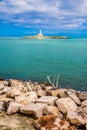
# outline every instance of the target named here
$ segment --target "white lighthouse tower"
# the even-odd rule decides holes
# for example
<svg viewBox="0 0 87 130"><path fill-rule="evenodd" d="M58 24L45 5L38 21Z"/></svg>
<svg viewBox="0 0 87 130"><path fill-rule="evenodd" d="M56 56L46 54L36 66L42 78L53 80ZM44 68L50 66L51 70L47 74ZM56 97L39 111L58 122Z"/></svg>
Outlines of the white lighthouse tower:
<svg viewBox="0 0 87 130"><path fill-rule="evenodd" d="M42 32L41 31L40 29L38 36L37 34L38 38L42 38L43 36Z"/></svg>

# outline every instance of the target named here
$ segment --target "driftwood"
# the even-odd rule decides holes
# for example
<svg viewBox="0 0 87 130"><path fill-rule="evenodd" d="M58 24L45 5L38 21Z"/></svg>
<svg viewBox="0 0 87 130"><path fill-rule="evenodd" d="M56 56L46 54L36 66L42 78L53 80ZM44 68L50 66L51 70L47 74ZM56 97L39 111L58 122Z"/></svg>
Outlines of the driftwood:
<svg viewBox="0 0 87 130"><path fill-rule="evenodd" d="M59 87L59 75L55 75L53 81L50 79L50 75L47 75L47 78L49 82L55 90L56 89Z"/></svg>

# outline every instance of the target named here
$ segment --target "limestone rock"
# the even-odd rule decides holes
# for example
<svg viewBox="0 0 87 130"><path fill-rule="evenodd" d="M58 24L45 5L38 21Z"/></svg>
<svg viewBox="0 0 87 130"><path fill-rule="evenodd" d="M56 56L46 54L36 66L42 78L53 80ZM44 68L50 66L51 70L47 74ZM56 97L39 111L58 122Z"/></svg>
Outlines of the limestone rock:
<svg viewBox="0 0 87 130"><path fill-rule="evenodd" d="M53 96L57 96L61 98L66 98L67 96L65 92L65 89L53 89L55 90L51 89L49 90L47 90L47 94Z"/></svg>
<svg viewBox="0 0 87 130"><path fill-rule="evenodd" d="M87 92L80 92L79 95L79 99L83 101L86 100L87 100Z"/></svg>
<svg viewBox="0 0 87 130"><path fill-rule="evenodd" d="M81 102L77 96L75 92L69 91L67 91L68 96L73 100L74 100L74 101L77 105L81 105Z"/></svg>
<svg viewBox="0 0 87 130"><path fill-rule="evenodd" d="M43 110L45 109L46 105L47 104L39 103L35 103L33 104L32 102L31 104L24 106L20 108L20 111L25 114L31 115L35 118L41 117L43 114Z"/></svg>
<svg viewBox="0 0 87 130"><path fill-rule="evenodd" d="M76 111L69 111L67 115L67 118L70 122L71 123L78 126L81 125L83 125L87 123L87 118L85 118Z"/></svg>
<svg viewBox="0 0 87 130"><path fill-rule="evenodd" d="M20 81L15 79L11 79L10 78L9 83L11 87L16 87L21 83L23 82Z"/></svg>
<svg viewBox="0 0 87 130"><path fill-rule="evenodd" d="M49 90L48 88L47 93L47 95L54 96L58 96L59 90L57 89L53 89L55 90L51 89Z"/></svg>
<svg viewBox="0 0 87 130"><path fill-rule="evenodd" d="M51 96L43 96L39 98L39 100L38 98L36 102L41 103L47 103L49 105L54 105L55 101L56 103L57 97Z"/></svg>
<svg viewBox="0 0 87 130"><path fill-rule="evenodd" d="M1 106L1 110L6 111L7 111L8 106L10 102L14 102L14 100L10 98L4 98L4 97L0 99L0 104L1 102L0 108Z"/></svg>
<svg viewBox="0 0 87 130"><path fill-rule="evenodd" d="M47 129L52 130L55 126L57 129L58 130L58 128L54 125L53 124L54 120L55 122L55 116L53 115L45 115L47 116L43 116L38 119L34 122L35 127L39 130L39 129L42 130L49 130Z"/></svg>
<svg viewBox="0 0 87 130"><path fill-rule="evenodd" d="M44 108L44 114L46 115L50 115L48 114L52 115L53 114L55 116L57 116L61 118L64 116L61 114L56 106L46 106L45 110Z"/></svg>
<svg viewBox="0 0 87 130"><path fill-rule="evenodd" d="M56 119L53 124L57 126L59 129L60 130L70 130L69 127L70 126L69 122L64 119L61 120L60 118L56 118Z"/></svg>
<svg viewBox="0 0 87 130"><path fill-rule="evenodd" d="M3 93L7 93L11 88L7 86L5 86L3 90Z"/></svg>
<svg viewBox="0 0 87 130"><path fill-rule="evenodd" d="M7 115L8 113L9 115L15 113L19 111L22 106L21 104L15 102L11 102L8 107L7 111Z"/></svg>
<svg viewBox="0 0 87 130"><path fill-rule="evenodd" d="M56 103L60 112L65 113L67 113L71 110L75 110L73 111L77 110L77 106L73 100L69 98L61 98L57 100Z"/></svg>
<svg viewBox="0 0 87 130"><path fill-rule="evenodd" d="M45 91L41 89L40 89L36 91L36 93L38 97L45 96L46 96L46 91Z"/></svg>
<svg viewBox="0 0 87 130"><path fill-rule="evenodd" d="M79 114L83 116L83 117L87 119L87 100L86 100L82 102L81 107L79 107L77 111L78 111Z"/></svg>
<svg viewBox="0 0 87 130"><path fill-rule="evenodd" d="M8 82L6 81L0 81L0 89L1 91L4 87L8 85Z"/></svg>
<svg viewBox="0 0 87 130"><path fill-rule="evenodd" d="M25 105L29 104L30 103L35 102L37 100L37 96L35 92L34 91L30 91L32 92L29 92L22 94L19 96L15 97L15 102Z"/></svg>
<svg viewBox="0 0 87 130"><path fill-rule="evenodd" d="M18 96L22 93L21 92L18 88L13 87L15 88L10 88L12 89L8 90L6 96L8 97L10 97L15 98L13 97Z"/></svg>
<svg viewBox="0 0 87 130"><path fill-rule="evenodd" d="M6 94L2 94L1 96L0 94L0 99L6 98Z"/></svg>
<svg viewBox="0 0 87 130"><path fill-rule="evenodd" d="M54 88L51 86L44 86L44 90L46 91L51 90Z"/></svg>
<svg viewBox="0 0 87 130"><path fill-rule="evenodd" d="M0 91L4 89L5 86L1 83L0 84Z"/></svg>
<svg viewBox="0 0 87 130"><path fill-rule="evenodd" d="M21 94L20 96L16 96L15 98L15 102L19 103L20 104L24 105L28 104L28 101L26 99L25 94Z"/></svg>

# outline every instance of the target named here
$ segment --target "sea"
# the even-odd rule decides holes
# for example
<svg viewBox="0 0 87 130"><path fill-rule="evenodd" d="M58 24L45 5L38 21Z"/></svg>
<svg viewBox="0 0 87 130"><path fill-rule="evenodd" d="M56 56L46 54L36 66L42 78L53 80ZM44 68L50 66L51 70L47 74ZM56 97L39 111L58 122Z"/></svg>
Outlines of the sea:
<svg viewBox="0 0 87 130"><path fill-rule="evenodd" d="M0 78L9 79L15 79L30 80L41 83L42 82L49 82L47 78L47 75L49 75L52 82L54 79L54 77L58 75L59 77L58 82L59 80L59 86L62 88L72 88L76 90L85 91L87 91L87 38L79 38L59 39L24 39L20 37L1 37L0 40Z"/></svg>

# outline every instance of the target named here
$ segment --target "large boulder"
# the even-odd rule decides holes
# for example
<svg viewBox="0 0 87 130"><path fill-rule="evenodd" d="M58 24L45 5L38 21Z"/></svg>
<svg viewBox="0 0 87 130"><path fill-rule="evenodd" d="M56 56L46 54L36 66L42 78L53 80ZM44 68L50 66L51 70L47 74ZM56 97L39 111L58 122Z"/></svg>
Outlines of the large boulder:
<svg viewBox="0 0 87 130"><path fill-rule="evenodd" d="M6 96L8 97L15 98L13 97L17 96L21 95L21 91L17 88L13 87L11 89L7 91Z"/></svg>
<svg viewBox="0 0 87 130"><path fill-rule="evenodd" d="M25 114L31 115L35 118L41 117L43 114L43 110L45 109L46 105L47 104L39 103L32 103L28 105L26 105L20 108L20 112L24 113Z"/></svg>
<svg viewBox="0 0 87 130"><path fill-rule="evenodd" d="M67 96L65 93L64 89L53 89L55 90L51 89L49 90L47 90L47 95L56 96L60 97L61 98L66 98Z"/></svg>
<svg viewBox="0 0 87 130"><path fill-rule="evenodd" d="M8 115L15 113L19 111L22 106L21 104L14 102L10 102L10 103L7 110L7 114L10 114Z"/></svg>
<svg viewBox="0 0 87 130"><path fill-rule="evenodd" d="M37 100L37 96L35 92L34 91L30 91L32 92L29 92L22 94L19 96L15 97L15 102L19 103L23 105L27 105L28 104L36 101Z"/></svg>
<svg viewBox="0 0 87 130"><path fill-rule="evenodd" d="M56 103L60 112L65 113L63 114L70 112L68 111L75 110L73 111L77 110L77 106L74 101L70 98L61 98L57 100Z"/></svg>
<svg viewBox="0 0 87 130"><path fill-rule="evenodd" d="M54 105L57 99L57 97L51 96L43 96L39 98L39 100L38 98L36 102L41 103L47 103L49 105Z"/></svg>
<svg viewBox="0 0 87 130"><path fill-rule="evenodd" d="M38 130L52 130L54 129L52 128L57 128L53 130L59 130L57 129L59 128L52 123L55 121L55 116L53 115L45 115L47 116L43 116L38 119L35 121L34 120L34 125L37 129Z"/></svg>
<svg viewBox="0 0 87 130"><path fill-rule="evenodd" d="M71 123L78 126L81 125L83 125L87 123L87 118L83 117L81 114L76 111L69 111L67 114L67 118L69 121Z"/></svg>
<svg viewBox="0 0 87 130"><path fill-rule="evenodd" d="M67 116L71 123L78 125L82 125L87 124L87 100L83 101L80 107L75 111L69 111L67 115Z"/></svg>
<svg viewBox="0 0 87 130"><path fill-rule="evenodd" d="M81 107L79 107L77 111L79 111L77 112L85 118L87 118L87 100L86 100L82 102Z"/></svg>
<svg viewBox="0 0 87 130"><path fill-rule="evenodd" d="M77 105L81 105L81 102L78 97L76 93L76 92L71 91L67 91L68 96L73 100L74 100L74 101Z"/></svg>
<svg viewBox="0 0 87 130"><path fill-rule="evenodd" d="M52 114L50 115L54 114L52 115L57 116L61 118L64 116L61 114L56 106L50 106L52 105L48 106L48 104L44 110L44 115L47 115Z"/></svg>

